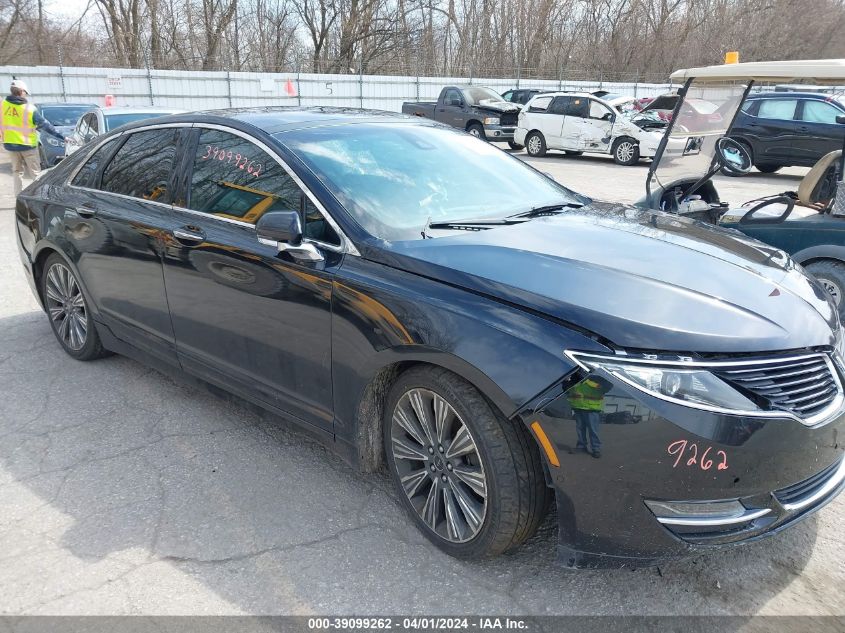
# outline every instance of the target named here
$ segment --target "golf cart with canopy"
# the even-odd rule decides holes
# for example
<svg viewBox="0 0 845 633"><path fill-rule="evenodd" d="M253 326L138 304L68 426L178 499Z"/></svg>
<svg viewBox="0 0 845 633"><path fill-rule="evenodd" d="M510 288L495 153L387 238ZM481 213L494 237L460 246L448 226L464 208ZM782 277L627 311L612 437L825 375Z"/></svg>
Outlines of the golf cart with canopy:
<svg viewBox="0 0 845 633"><path fill-rule="evenodd" d="M772 191L772 196L750 200L722 201L712 178L720 172L736 176L752 170L752 158L748 147L730 137L732 125L751 91L765 84L804 82L820 85L845 86L845 59L834 60L758 62L725 65L679 70L671 75L672 83L680 83L679 98L648 173L645 197L637 206L661 210L735 229L772 246L772 257L782 257L779 251L784 251L816 277L830 294L845 320L845 187L842 183L842 151L828 153L810 170L794 192ZM716 105L716 110L706 115L685 106L685 101L701 98ZM802 136L812 136L812 122L806 122L789 143L799 152ZM838 116L835 122L845 125L845 118Z"/></svg>

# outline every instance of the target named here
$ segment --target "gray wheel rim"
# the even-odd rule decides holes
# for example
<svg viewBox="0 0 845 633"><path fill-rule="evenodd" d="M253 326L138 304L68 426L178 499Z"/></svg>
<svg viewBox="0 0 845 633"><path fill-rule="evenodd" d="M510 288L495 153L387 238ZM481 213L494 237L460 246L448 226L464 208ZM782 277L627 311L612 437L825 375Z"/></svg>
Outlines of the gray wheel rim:
<svg viewBox="0 0 845 633"><path fill-rule="evenodd" d="M477 446L470 431L452 406L443 398L430 390L416 388L408 391L401 397L394 410L391 427L391 445L395 466L403 489L413 508L429 529L443 539L453 543L467 542L476 536L484 524L487 507L487 479Z"/></svg>
<svg viewBox="0 0 845 633"><path fill-rule="evenodd" d="M623 141L617 148L617 158L622 162L626 162L630 161L633 157L634 153L634 145L628 141Z"/></svg>
<svg viewBox="0 0 845 633"><path fill-rule="evenodd" d="M527 143L527 148L531 154L536 154L540 152L541 146L540 139L535 135L530 138Z"/></svg>
<svg viewBox="0 0 845 633"><path fill-rule="evenodd" d="M478 129L479 128L472 127L474 128L470 128L469 133L474 136L476 137L480 137L480 133Z"/></svg>
<svg viewBox="0 0 845 633"><path fill-rule="evenodd" d="M45 288L46 301L48 313L56 333L68 348L78 351L86 344L89 321L83 295L74 276L68 268L62 264L56 263L49 268L47 274Z"/></svg>
<svg viewBox="0 0 845 633"><path fill-rule="evenodd" d="M829 279L822 277L817 277L823 288L831 295L834 300L835 305L839 306L842 299L840 285Z"/></svg>

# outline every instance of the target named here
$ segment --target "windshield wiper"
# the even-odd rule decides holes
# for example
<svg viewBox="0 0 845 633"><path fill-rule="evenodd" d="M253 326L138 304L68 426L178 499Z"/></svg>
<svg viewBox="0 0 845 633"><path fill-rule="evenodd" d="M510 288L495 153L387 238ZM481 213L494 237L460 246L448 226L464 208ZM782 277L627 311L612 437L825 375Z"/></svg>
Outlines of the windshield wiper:
<svg viewBox="0 0 845 633"><path fill-rule="evenodd" d="M571 202L567 202L535 207L528 211L515 214L507 217L510 219L517 218L531 218L545 215L549 215L562 211L567 208L580 208L584 206L583 204Z"/></svg>
<svg viewBox="0 0 845 633"><path fill-rule="evenodd" d="M475 230L481 230L487 227L507 225L515 224L524 221L524 219L515 217L508 217L504 218L485 218L447 221L429 222L424 229L452 229Z"/></svg>

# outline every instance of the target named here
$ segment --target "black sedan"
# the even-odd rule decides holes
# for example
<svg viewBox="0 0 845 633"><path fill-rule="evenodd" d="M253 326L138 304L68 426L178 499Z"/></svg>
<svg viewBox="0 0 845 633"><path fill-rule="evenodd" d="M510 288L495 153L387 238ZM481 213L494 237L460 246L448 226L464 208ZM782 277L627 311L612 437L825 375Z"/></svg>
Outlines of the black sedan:
<svg viewBox="0 0 845 633"><path fill-rule="evenodd" d="M387 467L411 516L427 537L452 556L481 557L509 551L530 537L555 499L564 564L572 566L642 564L720 544L752 540L789 526L829 502L845 485L842 338L838 317L824 291L787 257L764 245L672 215L591 202L488 143L434 123L366 111L281 108L178 115L122 128L81 149L22 193L15 209L22 266L62 348L74 358L88 361L113 351L217 386L303 425L363 471Z"/></svg>

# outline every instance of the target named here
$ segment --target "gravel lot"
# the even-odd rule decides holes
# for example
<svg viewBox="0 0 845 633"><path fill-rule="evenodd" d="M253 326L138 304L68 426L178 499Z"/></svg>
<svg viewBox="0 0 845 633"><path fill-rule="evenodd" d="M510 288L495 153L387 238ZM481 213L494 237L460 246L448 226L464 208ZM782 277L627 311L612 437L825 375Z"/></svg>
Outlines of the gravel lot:
<svg viewBox="0 0 845 633"><path fill-rule="evenodd" d="M23 277L15 245L10 174L4 155L0 160L0 413L0 614L314 614L318 613L587 614L843 614L845 607L845 495L801 525L764 542L654 569L573 573L555 564L555 528L550 520L535 539L513 555L479 563L459 562L440 553L419 534L406 517L383 476L356 474L328 451L279 421L179 384L126 358L113 357L92 363L77 363L61 352ZM606 158L552 156L533 162L569 186L596 197L632 201L641 196L647 167L618 167ZM725 180L734 200L795 188L800 169L785 174Z"/></svg>

